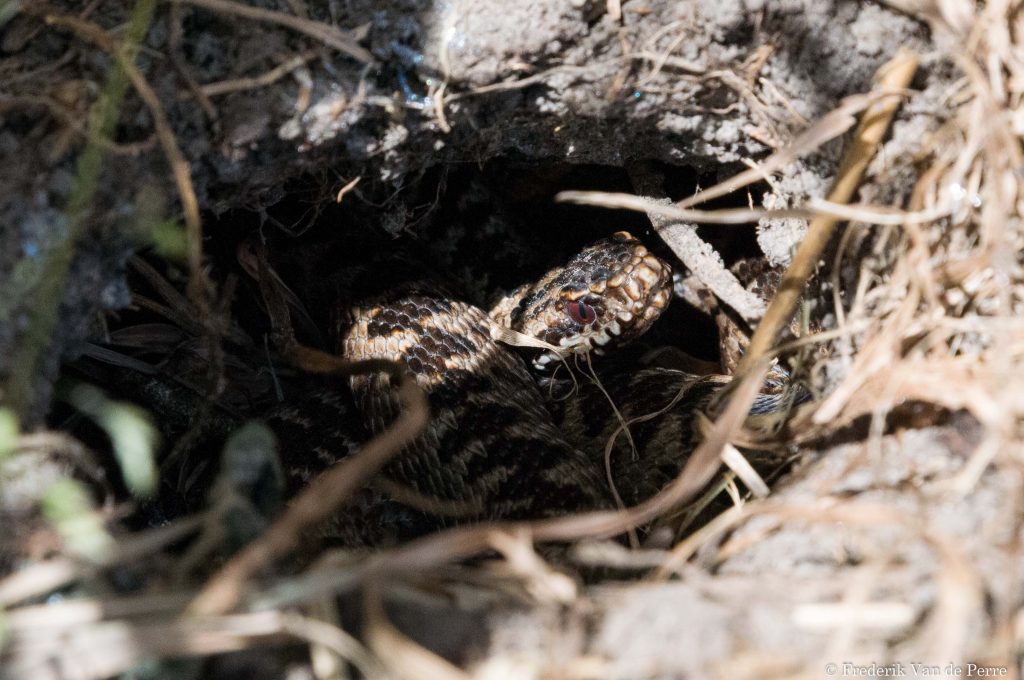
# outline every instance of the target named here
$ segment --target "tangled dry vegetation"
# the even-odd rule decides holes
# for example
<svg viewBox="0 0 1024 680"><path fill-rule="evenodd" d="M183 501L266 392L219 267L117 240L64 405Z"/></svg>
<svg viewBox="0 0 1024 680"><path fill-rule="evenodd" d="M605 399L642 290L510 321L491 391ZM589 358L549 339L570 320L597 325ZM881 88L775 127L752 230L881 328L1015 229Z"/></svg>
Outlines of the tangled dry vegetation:
<svg viewBox="0 0 1024 680"><path fill-rule="evenodd" d="M671 237L671 222L731 223L782 217L808 219L811 226L740 367L727 405L675 483L641 507L529 523L466 526L373 554L326 554L299 572L286 559L305 530L324 519L422 427L427 416L422 393L404 386L405 414L391 430L315 481L280 516L214 571L198 567L229 542L220 524L231 503L154 528L131 531L122 521L130 507L97 507L80 481L55 481L39 499L45 519L31 530L4 532L5 551L41 535L54 542L42 560L25 560L0 579L0 641L5 678L109 677L158 659L197 658L228 652L305 645L316 678L346 678L348 664L366 677L671 677L684 672L727 677L821 677L828 663L982 666L1019 676L1024 655L1024 556L1021 548L1024 489L1020 424L1024 409L1024 288L1021 174L1024 170L1024 15L1019 2L889 2L927 22L959 75L945 95L946 110L923 143L913 187L886 173L887 159L875 153L895 108L913 103L914 55L900 53L881 73L876 91L848 99L769 158L722 185L721 192L738 190L851 130L833 192L794 209L702 211L696 205L719 192L718 186L674 205L631 196L578 192L562 195L567 200L642 210ZM630 551L604 540L692 503L717 472L723 450L758 438L743 425L770 356L792 357L808 346L819 348L802 369L819 393L790 416L784 445L807 460L773 494L746 499L733 487L735 506L666 550ZM132 27L126 32L127 50L83 20L65 17L49 20L116 54L127 76L82 153L85 158L103 148L119 98L130 85L146 104L176 181L187 228L188 300L199 320L216 373L220 340L231 333L202 267L199 213L183 159L152 91L132 65ZM475 597L507 612L562 610L566 619L527 618L524 624L550 633L550 641L484 642L458 666L392 620L391 611L425 592L442 593L448 608ZM13 410L4 410L0 442L6 474L55 451L74 456L83 445L58 431L18 432ZM687 654L665 639L661 649L622 643L607 628L653 591L670 607L668 629ZM289 342L285 304L254 262L285 356L304 370L326 374L368 370ZM133 440L150 438L143 416L81 388L65 396L131 450ZM643 577L588 590L540 557L535 545L574 542L576 561ZM779 346L777 339L816 270L827 322L823 331ZM131 491L152 489L152 462L120 461ZM144 582L118 591L113 585L126 565L147 564ZM556 630L570 620L591 622L593 639L568 640ZM856 203L862 172L874 195L895 197L892 206ZM148 665L152 678L204 672L201 666ZM360 48L303 20L300 28L341 49ZM4 386L10 407L29 400L27 380ZM716 630L731 643L697 649L700 627ZM786 537L805 533L815 545L788 556ZM70 254L46 278L58 287L66 278ZM340 607L361 611L359 639ZM754 490L759 481L737 461L732 468ZM90 194L84 188L69 212L86 211ZM681 574L686 598L663 581ZM257 448L265 443L251 431L236 434ZM664 627L634 613L636 626Z"/></svg>

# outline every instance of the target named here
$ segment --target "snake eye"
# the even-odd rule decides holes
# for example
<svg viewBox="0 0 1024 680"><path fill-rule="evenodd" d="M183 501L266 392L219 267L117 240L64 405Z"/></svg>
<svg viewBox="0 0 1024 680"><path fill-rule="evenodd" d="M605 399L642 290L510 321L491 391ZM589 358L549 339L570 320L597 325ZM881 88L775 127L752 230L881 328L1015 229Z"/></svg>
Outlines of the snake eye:
<svg viewBox="0 0 1024 680"><path fill-rule="evenodd" d="M576 322L582 325L590 324L596 320L596 311L590 306L583 302L575 301L569 301L566 306L569 316Z"/></svg>

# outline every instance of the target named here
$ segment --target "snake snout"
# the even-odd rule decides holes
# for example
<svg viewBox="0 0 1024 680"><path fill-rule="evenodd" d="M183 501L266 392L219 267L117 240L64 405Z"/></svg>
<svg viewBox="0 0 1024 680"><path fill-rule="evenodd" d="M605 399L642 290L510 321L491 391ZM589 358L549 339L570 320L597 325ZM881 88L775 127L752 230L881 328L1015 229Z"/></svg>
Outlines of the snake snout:
<svg viewBox="0 0 1024 680"><path fill-rule="evenodd" d="M646 332L669 304L672 290L672 269L668 263L648 251L644 245L629 233L623 231L587 246L563 266L550 271L535 284L519 290L512 304L505 303L506 308L511 307L508 324L513 329L559 348L539 355L533 361L535 368L543 368L572 353L594 352L602 354Z"/></svg>

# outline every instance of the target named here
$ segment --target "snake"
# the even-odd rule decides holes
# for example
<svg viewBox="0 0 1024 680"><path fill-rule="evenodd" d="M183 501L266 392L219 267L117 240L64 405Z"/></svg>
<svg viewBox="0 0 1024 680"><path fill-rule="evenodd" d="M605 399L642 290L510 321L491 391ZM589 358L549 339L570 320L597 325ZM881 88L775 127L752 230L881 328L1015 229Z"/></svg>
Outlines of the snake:
<svg viewBox="0 0 1024 680"><path fill-rule="evenodd" d="M573 367L588 356L628 353L629 343L651 328L672 301L673 267L624 230L587 246L562 265L512 291L487 310L467 302L419 268L393 264L373 266L330 287L328 346L349 361L384 360L398 363L427 395L431 416L425 432L408 445L381 471L386 484L370 485L324 532L344 543L375 543L400 540L459 522L500 519L533 519L640 502L659 490L678 474L698 440L695 416L729 380L721 375L701 376L670 368L628 366L594 381ZM321 469L355 452L364 441L389 429L401 409L395 388L386 373L350 376L348 389L311 393L304 402L281 407L270 419L283 442L309 441L294 433L316 431L314 444L283 446L284 466L295 489L305 484ZM421 500L407 503L401 491ZM519 337L519 348L506 343ZM623 437L622 423L632 423Z"/></svg>

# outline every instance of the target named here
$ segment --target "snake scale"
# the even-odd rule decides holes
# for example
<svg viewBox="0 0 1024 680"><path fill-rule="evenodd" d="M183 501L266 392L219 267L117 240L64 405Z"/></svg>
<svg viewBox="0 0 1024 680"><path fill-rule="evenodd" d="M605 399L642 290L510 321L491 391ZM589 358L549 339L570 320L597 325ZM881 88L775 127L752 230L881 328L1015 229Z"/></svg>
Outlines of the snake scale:
<svg viewBox="0 0 1024 680"><path fill-rule="evenodd" d="M432 417L426 431L384 468L381 482L366 489L326 532L343 543L376 543L415 535L466 519L516 519L541 517L612 506L615 490L626 505L641 502L677 475L696 441L694 415L728 379L718 376L697 376L664 367L610 371L598 385L579 374L572 382L561 367L586 352L611 353L648 330L671 301L672 267L625 231L584 247L572 260L506 296L488 312L456 297L426 273L396 265L374 266L329 286L328 346L349 360L384 359L400 363L427 394ZM311 392L305 400L279 408L269 420L284 442L283 462L296 488L309 480L317 471L354 451L364 440L387 429L398 413L398 399L385 373L352 376L349 392L337 389ZM547 347L517 350L495 339L507 333L507 328ZM607 475L604 447L623 421L635 420L628 436L616 436ZM403 502L401 490L412 492L420 503ZM438 503L438 511L423 507L423 498ZM639 418L658 411L658 418Z"/></svg>

